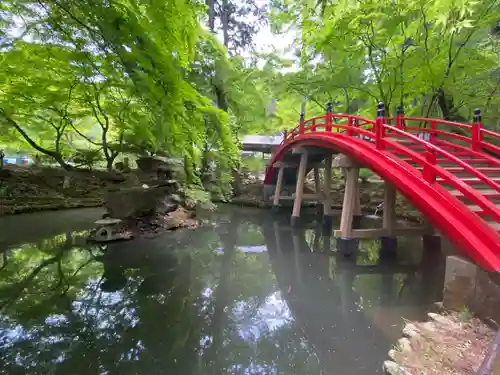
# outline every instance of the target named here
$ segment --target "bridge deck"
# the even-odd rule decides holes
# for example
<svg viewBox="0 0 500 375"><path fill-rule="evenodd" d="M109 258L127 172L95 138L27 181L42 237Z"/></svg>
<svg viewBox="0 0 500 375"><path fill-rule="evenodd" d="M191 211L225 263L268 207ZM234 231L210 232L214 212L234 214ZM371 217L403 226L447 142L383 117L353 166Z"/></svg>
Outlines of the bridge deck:
<svg viewBox="0 0 500 375"><path fill-rule="evenodd" d="M271 136L251 135L243 137L242 143L243 151L259 152L270 153L283 142L283 134L279 134L281 135Z"/></svg>

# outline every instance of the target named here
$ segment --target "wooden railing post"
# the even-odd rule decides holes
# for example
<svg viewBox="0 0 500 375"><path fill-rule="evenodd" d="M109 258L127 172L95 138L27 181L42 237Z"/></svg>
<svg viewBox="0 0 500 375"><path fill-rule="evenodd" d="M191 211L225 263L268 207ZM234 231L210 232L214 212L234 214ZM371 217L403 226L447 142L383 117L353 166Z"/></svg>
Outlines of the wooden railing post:
<svg viewBox="0 0 500 375"><path fill-rule="evenodd" d="M437 122L435 121L430 121L430 130L428 138L428 140L430 143L434 143L436 136L435 130L437 129ZM425 141L425 136L424 139Z"/></svg>
<svg viewBox="0 0 500 375"><path fill-rule="evenodd" d="M359 129L359 119L355 118L354 117L352 124L352 126ZM360 137L358 138L363 139L363 134L362 136L361 132L357 131L354 136L356 137Z"/></svg>
<svg viewBox="0 0 500 375"><path fill-rule="evenodd" d="M377 111L375 125L375 143L376 149L381 150L383 149L384 126L384 122L385 112L384 104L381 102L379 102L377 107Z"/></svg>
<svg viewBox="0 0 500 375"><path fill-rule="evenodd" d="M481 149L482 135L481 130L482 126L481 119L481 111L478 107L474 110L474 114L472 128L472 149L475 151L480 151Z"/></svg>
<svg viewBox="0 0 500 375"><path fill-rule="evenodd" d="M354 132L353 133L353 128L354 124L353 123L353 119L350 117L348 117L347 128L346 132L347 136L353 136Z"/></svg>
<svg viewBox="0 0 500 375"><path fill-rule="evenodd" d="M405 129L404 118L404 110L402 106L400 105L399 105L396 110L396 128L403 130Z"/></svg>
<svg viewBox="0 0 500 375"><path fill-rule="evenodd" d="M333 104L332 102L328 102L326 105L326 114L325 125L326 123L325 129L327 132L331 132L332 130L332 116Z"/></svg>
<svg viewBox="0 0 500 375"><path fill-rule="evenodd" d="M436 176L433 169L429 168L428 164L425 164L423 168L423 176L424 180L430 183L434 183L436 180ZM436 165L437 159L435 152L431 149L427 149L425 152L425 158L427 162L431 165Z"/></svg>

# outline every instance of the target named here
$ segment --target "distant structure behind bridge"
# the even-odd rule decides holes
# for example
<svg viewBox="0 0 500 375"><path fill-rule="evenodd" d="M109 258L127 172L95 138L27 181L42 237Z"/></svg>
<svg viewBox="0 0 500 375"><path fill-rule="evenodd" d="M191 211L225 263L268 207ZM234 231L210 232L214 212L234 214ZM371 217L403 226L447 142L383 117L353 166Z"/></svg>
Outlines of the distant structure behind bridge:
<svg viewBox="0 0 500 375"><path fill-rule="evenodd" d="M284 138L284 132L278 132L274 135L269 136L253 135L244 136L242 141L243 151L246 152L253 152L272 153L276 147L280 145Z"/></svg>

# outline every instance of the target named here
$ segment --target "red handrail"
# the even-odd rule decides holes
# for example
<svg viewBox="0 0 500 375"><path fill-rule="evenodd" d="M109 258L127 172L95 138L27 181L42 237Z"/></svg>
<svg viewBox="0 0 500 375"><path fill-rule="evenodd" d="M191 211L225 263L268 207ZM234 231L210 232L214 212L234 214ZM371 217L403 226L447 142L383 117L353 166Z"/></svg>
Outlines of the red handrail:
<svg viewBox="0 0 500 375"><path fill-rule="evenodd" d="M464 124L446 120L431 118L398 116L392 117L385 117L374 121L357 115L340 114L326 113L303 121L286 136L281 143L282 144L291 140L298 134L303 134L307 131L316 131L319 127L324 128L324 131L330 131L334 128L346 130L349 135L352 135L351 127L360 127L366 125L371 125L376 135L375 142L378 149L384 149L384 143L380 140L386 137L386 132L390 133L390 137L396 134L406 136L406 131L429 132L431 144L439 136L445 136L453 139L471 144L471 151L479 151L482 149L486 149L494 153L500 153L500 147L485 141L483 136L489 136L500 139L500 134L494 132L483 128L479 122L471 124ZM471 132L471 137L466 136L445 131L446 130L437 129L437 125L445 125L452 126L467 130ZM429 128L416 127L407 125L408 121L425 122L430 124ZM347 124L345 127L332 121L335 117L337 119L346 120ZM396 126L389 125L385 122L395 120ZM318 124L318 120L324 119L324 122ZM394 131L403 129L403 133Z"/></svg>
<svg viewBox="0 0 500 375"><path fill-rule="evenodd" d="M493 132L493 131L482 128L481 131L481 133L487 135L491 136L495 138L499 138L500 140L500 134Z"/></svg>

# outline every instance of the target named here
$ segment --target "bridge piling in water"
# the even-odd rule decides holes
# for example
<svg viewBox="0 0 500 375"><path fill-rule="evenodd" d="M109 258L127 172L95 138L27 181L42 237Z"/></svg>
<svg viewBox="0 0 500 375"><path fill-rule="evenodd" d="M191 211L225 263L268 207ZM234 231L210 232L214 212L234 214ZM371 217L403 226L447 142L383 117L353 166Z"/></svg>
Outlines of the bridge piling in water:
<svg viewBox="0 0 500 375"><path fill-rule="evenodd" d="M352 237L352 230L359 228L361 214L360 210L359 193L359 165L358 165L345 155L340 155L335 158L332 166L342 168L345 172L345 183L344 198L341 217L340 230L336 232L338 250L345 255L350 255L356 251L358 241Z"/></svg>
<svg viewBox="0 0 500 375"><path fill-rule="evenodd" d="M331 191L332 169L332 154L328 154L325 160L325 164L323 190L323 231L324 235L330 235L332 230L333 222L332 210Z"/></svg>
<svg viewBox="0 0 500 375"><path fill-rule="evenodd" d="M306 149L301 148L301 149L296 151L301 154L299 166L297 170L297 177L295 197L294 202L291 220L291 226L296 228L300 214L303 196L303 193L308 161L308 154Z"/></svg>
<svg viewBox="0 0 500 375"><path fill-rule="evenodd" d="M284 170L284 166L280 166L278 170L278 173L276 185L273 200L273 209L275 209L279 208L279 201L281 192L281 188L283 180Z"/></svg>
<svg viewBox="0 0 500 375"><path fill-rule="evenodd" d="M385 181L384 186L384 198L383 221L383 228L385 231L385 235L380 237L381 242L381 246L386 252L391 253L397 251L396 223L396 188L391 184Z"/></svg>

